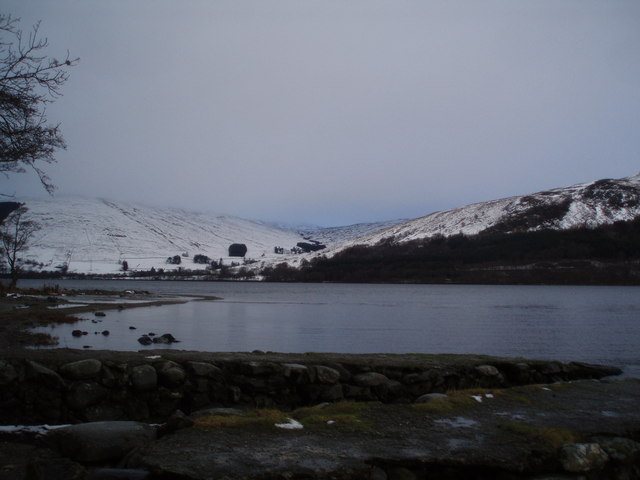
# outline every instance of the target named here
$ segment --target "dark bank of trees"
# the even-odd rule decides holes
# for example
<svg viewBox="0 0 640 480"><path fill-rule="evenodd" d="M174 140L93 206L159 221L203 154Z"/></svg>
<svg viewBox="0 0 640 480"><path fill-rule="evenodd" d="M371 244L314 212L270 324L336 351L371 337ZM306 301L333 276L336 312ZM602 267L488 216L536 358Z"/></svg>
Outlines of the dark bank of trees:
<svg viewBox="0 0 640 480"><path fill-rule="evenodd" d="M522 283L579 284L640 284L640 219L629 222L621 222L597 228L580 228L563 231L549 230L505 234L497 232L470 236L458 235L446 238L441 236L400 244L388 242L369 247L354 246L330 258L320 257L306 263L298 270L282 264L264 270L263 274L268 281L353 282L366 283L477 283L500 284Z"/></svg>

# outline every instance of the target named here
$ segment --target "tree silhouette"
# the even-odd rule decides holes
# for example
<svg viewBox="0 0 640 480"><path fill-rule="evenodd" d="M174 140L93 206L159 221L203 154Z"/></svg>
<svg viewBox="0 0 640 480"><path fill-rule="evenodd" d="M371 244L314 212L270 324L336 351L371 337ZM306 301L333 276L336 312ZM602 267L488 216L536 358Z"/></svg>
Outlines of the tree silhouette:
<svg viewBox="0 0 640 480"><path fill-rule="evenodd" d="M6 176L10 173L23 173L27 167L35 171L45 189L50 193L55 189L40 164L55 162L54 154L56 150L67 148L59 129L59 124L48 124L46 106L61 95L61 88L68 78L67 69L77 63L78 59L70 59L69 54L62 60L47 57L43 52L48 46L48 39L39 37L39 24L38 22L26 36L17 26L19 19L0 13L0 172Z"/></svg>
<svg viewBox="0 0 640 480"><path fill-rule="evenodd" d="M8 264L11 277L10 289L15 289L20 271L20 258L17 256L22 252L28 250L28 244L34 233L40 229L40 225L34 221L25 219L25 215L28 210L26 207L21 206L9 215L0 226L0 243L4 257Z"/></svg>

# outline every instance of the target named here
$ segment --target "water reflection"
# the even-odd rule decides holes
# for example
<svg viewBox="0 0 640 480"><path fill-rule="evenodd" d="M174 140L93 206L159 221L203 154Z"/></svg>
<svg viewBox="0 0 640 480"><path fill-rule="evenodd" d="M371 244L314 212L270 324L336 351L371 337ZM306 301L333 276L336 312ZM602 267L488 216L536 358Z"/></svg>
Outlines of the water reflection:
<svg viewBox="0 0 640 480"><path fill-rule="evenodd" d="M204 294L224 297L223 301L201 302L107 312L102 324L64 325L54 329L62 347L80 348L87 344L97 349L138 350L142 348L136 339L143 333L171 333L182 342L166 348L213 351L250 351L255 349L287 352L408 353L471 353L640 365L640 355L635 347L640 336L640 296L636 287L565 287L405 285L214 284L179 282L145 283L138 287L163 293ZM71 337L71 331L78 328L89 331L89 335L79 338ZM108 338L93 332L105 329L111 330ZM136 287L118 284L121 289ZM99 288L119 288L112 284Z"/></svg>

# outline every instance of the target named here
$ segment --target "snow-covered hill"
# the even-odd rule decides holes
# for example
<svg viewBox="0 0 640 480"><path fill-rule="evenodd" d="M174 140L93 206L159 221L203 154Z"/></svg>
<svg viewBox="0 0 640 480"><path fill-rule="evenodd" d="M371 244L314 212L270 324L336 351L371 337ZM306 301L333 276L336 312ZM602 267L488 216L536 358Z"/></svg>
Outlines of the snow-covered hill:
<svg viewBox="0 0 640 480"><path fill-rule="evenodd" d="M192 259L195 254L203 254L215 260L228 257L228 247L233 243L245 243L248 249L246 257L258 260L273 257L275 245L290 248L303 239L299 234L231 216L189 212L177 209L157 208L113 202L105 200L73 197L61 197L47 200L20 199L29 210L28 215L42 226L24 257L44 264L44 270L53 270L57 265L67 264L70 272L95 273L109 273L118 271L123 260L127 261L130 269L178 268L165 263L169 256L181 255L183 268L197 268Z"/></svg>
<svg viewBox="0 0 640 480"><path fill-rule="evenodd" d="M194 255L201 254L228 264L242 259L228 257L228 248L233 242L247 245L247 259L257 260L256 267L284 261L294 266L314 255L331 255L353 245L373 245L381 241L404 242L440 235L449 236L461 233L471 235L486 231L514 232L547 228L564 229L580 226L596 226L622 220L630 220L640 216L640 174L617 180L603 180L526 195L479 203L403 222L395 221L330 228L293 228L246 220L231 216L191 212L177 209L148 207L105 200L70 197L58 197L46 200L20 199L29 210L28 215L42 226L24 257L44 270L53 270L60 265L67 265L70 272L87 273L114 273L120 270L122 262L126 260L130 270L167 269L178 268L166 263L166 258L181 255L183 268L198 268L193 262ZM305 255L290 255L286 253L298 243L312 240L325 245L327 250ZM286 254L275 254L274 247L281 247Z"/></svg>
<svg viewBox="0 0 640 480"><path fill-rule="evenodd" d="M619 220L632 220L640 215L640 174L616 180L608 179L530 194L474 204L446 211L438 212L417 219L411 220L365 236L347 241L325 253L331 254L353 245L373 245L381 241L391 241L399 243L431 237L437 235L449 236L458 234L473 235L489 230L502 232L529 231L544 229L568 229L581 226L595 226L612 223Z"/></svg>
<svg viewBox="0 0 640 480"><path fill-rule="evenodd" d="M39 223L42 227L23 256L31 265L31 269L52 271L65 264L69 272L82 273L114 273L120 271L122 262L126 261L130 270L173 269L180 267L190 269L203 267L193 263L193 257L198 254L205 255L216 261L223 258L223 263L242 262L241 258L228 258L228 248L233 242L247 245L246 259L258 260L254 266L296 259L299 255L286 255L299 242L306 242L311 238L329 246L388 226L388 224L366 224L352 227L292 229L230 216L129 204L101 199L77 197L57 197L46 199L19 199L28 209L28 217ZM166 263L167 258L180 254L182 262L179 266ZM274 247L281 247L286 254L274 254Z"/></svg>

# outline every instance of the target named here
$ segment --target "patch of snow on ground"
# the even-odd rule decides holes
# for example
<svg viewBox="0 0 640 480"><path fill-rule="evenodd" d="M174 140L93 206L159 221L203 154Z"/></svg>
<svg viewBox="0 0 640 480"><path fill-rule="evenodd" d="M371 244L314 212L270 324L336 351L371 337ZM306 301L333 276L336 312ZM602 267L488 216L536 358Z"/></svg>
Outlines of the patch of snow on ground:
<svg viewBox="0 0 640 480"><path fill-rule="evenodd" d="M274 425L278 428L284 429L291 430L303 429L304 428L302 424L294 419L289 419L288 423L276 424Z"/></svg>
<svg viewBox="0 0 640 480"><path fill-rule="evenodd" d="M46 435L49 431L64 427L71 426L67 424L65 425L51 425L45 424L43 425L32 425L28 426L22 425L0 425L0 432L4 433L13 434L34 434L38 436Z"/></svg>

